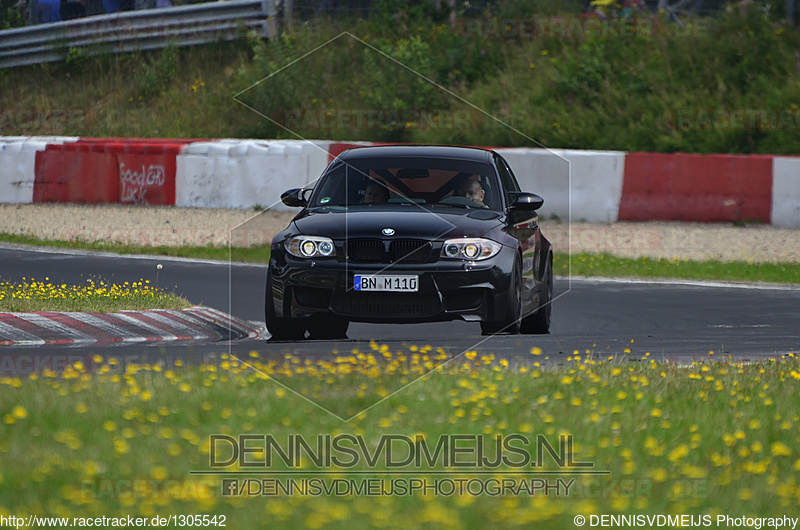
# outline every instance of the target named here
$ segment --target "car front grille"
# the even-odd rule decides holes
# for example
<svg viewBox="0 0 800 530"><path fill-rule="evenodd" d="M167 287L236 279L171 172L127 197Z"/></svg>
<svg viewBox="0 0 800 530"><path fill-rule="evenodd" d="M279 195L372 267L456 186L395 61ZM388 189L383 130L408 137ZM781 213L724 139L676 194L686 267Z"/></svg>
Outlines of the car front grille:
<svg viewBox="0 0 800 530"><path fill-rule="evenodd" d="M383 242L377 239L358 239L346 241L346 254L349 260L352 261L367 263L374 262L383 262L385 252Z"/></svg>
<svg viewBox="0 0 800 530"><path fill-rule="evenodd" d="M340 296L336 297L333 306L334 311L345 316L354 317L401 318L422 318L434 316L441 311L441 303L436 295L421 295L406 293L391 293L381 292L377 293L351 292Z"/></svg>
<svg viewBox="0 0 800 530"><path fill-rule="evenodd" d="M428 241L414 240L400 240L394 241L390 244L389 253L392 262L413 263L422 263L428 260L431 252L431 245Z"/></svg>
<svg viewBox="0 0 800 530"><path fill-rule="evenodd" d="M345 246L346 256L349 261L363 263L423 263L429 260L432 248L430 242L423 240L402 240L392 241L389 245L387 254L385 243L381 240L375 239L355 239L346 242Z"/></svg>

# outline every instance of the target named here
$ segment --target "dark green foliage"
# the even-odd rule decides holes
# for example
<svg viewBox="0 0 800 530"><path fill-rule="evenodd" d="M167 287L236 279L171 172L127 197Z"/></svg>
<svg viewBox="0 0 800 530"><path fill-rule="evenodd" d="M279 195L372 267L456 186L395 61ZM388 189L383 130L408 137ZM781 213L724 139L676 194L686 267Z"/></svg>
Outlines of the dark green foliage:
<svg viewBox="0 0 800 530"><path fill-rule="evenodd" d="M170 44L148 63L143 64L141 70L141 74L138 81L140 95L146 98L151 98L163 92L174 78L177 72L179 53L178 47L174 44Z"/></svg>
<svg viewBox="0 0 800 530"><path fill-rule="evenodd" d="M166 131L175 136L294 138L513 146L543 145L547 147L636 151L798 154L800 149L800 31L760 7L720 9L710 16L675 25L649 13L636 13L636 23L653 29L630 36L543 35L504 39L490 26L505 17L552 17L556 6L547 0L517 0L512 4L455 3L456 25L450 25L450 7L435 8L434 3L382 0L368 18L321 17L287 26L277 38L264 41L254 35L228 47L236 67L202 62L214 45L196 49L169 47L163 51L129 56L137 72L133 83L114 81L119 93L106 91L110 99L127 107L164 109L146 120L152 131L136 131L137 135ZM84 108L78 92L58 84L66 77L71 86L94 84L105 71L122 78L124 57L88 57L74 52L67 64L41 69L41 75L60 78L37 84L42 94L59 94L24 102L30 107L47 100L52 108ZM427 110L468 116L446 126L425 126L402 112ZM0 84L0 98L28 97L28 90L4 90L3 86L28 86L21 69L7 70ZM383 118L372 124L323 124L324 120L363 111L384 112ZM574 24L581 21L579 5L564 4L561 18ZM731 126L730 117L737 113L749 118ZM196 108L182 116L187 101ZM469 21L482 23L477 33Z"/></svg>

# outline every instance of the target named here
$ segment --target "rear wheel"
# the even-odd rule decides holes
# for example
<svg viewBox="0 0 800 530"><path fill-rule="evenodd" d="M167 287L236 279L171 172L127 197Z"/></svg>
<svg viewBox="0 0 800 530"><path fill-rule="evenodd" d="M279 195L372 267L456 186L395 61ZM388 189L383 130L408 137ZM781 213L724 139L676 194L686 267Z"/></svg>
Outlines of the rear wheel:
<svg viewBox="0 0 800 530"><path fill-rule="evenodd" d="M505 318L501 321L489 321L481 322L482 335L488 335L500 333L504 333L515 334L520 333L520 329L522 321L522 286L521 263L517 257L514 264L508 295Z"/></svg>
<svg viewBox="0 0 800 530"><path fill-rule="evenodd" d="M265 301L265 314L266 326L271 336L270 340L301 340L305 338L306 322L302 319L280 318L276 316L273 300L272 285L270 274L267 274Z"/></svg>
<svg viewBox="0 0 800 530"><path fill-rule="evenodd" d="M521 332L527 334L548 334L551 321L553 290L552 255L549 255L545 266L545 270L542 277L539 307L536 312L524 318L522 322Z"/></svg>

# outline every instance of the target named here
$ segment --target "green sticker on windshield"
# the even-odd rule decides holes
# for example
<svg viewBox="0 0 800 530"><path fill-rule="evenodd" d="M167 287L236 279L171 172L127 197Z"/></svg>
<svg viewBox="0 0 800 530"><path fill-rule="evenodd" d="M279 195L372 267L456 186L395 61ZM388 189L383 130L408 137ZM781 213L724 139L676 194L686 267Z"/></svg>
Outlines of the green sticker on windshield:
<svg viewBox="0 0 800 530"><path fill-rule="evenodd" d="M320 203L323 204L327 204L332 199L329 197L324 197L320 199Z"/></svg>

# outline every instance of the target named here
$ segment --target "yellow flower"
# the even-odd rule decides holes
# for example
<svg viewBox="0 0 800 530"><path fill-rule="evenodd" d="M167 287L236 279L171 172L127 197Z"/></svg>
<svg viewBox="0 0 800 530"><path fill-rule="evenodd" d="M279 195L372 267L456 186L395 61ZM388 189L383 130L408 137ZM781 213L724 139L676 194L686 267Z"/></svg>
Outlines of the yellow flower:
<svg viewBox="0 0 800 530"><path fill-rule="evenodd" d="M668 477L668 473L663 469L658 468L650 470L650 475L653 480L657 482L661 482L665 481Z"/></svg>
<svg viewBox="0 0 800 530"><path fill-rule="evenodd" d="M670 452L667 456L671 462L675 462L681 459L686 456L689 452L689 447L685 444L681 444Z"/></svg>
<svg viewBox="0 0 800 530"><path fill-rule="evenodd" d="M124 454L129 452L130 448L129 444L123 439L119 438L115 438L114 443L114 449L116 453L120 454Z"/></svg>
<svg viewBox="0 0 800 530"><path fill-rule="evenodd" d="M787 446L781 442L774 442L771 446L771 451L774 456L787 456L791 455L791 449Z"/></svg>

